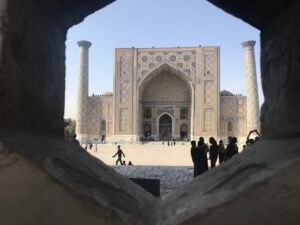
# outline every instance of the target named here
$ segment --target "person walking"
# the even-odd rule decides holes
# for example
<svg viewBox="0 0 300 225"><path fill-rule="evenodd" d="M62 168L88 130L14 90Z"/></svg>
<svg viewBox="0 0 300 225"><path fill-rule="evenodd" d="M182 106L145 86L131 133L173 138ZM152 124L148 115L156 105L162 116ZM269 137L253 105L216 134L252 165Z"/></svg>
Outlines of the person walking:
<svg viewBox="0 0 300 225"><path fill-rule="evenodd" d="M118 149L115 155L111 156L114 158L116 157L114 156L118 156L118 159L116 160L116 164L117 166L119 161L121 166L123 164L122 157L123 155L125 159L125 155L120 147L120 145L118 145Z"/></svg>

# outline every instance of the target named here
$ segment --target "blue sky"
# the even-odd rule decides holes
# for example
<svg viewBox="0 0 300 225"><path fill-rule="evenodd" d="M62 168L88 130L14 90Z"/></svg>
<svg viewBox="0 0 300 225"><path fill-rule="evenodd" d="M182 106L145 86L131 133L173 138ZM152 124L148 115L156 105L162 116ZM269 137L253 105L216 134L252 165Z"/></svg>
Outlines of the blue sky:
<svg viewBox="0 0 300 225"><path fill-rule="evenodd" d="M108 91L113 91L114 49L121 47L125 48L133 46L137 48L142 47L175 47L179 46L186 47L191 47L200 45L205 46L220 46L220 75L221 90L225 89L237 94L241 94L246 95L246 86L245 81L243 49L241 43L247 40L256 40L255 51L260 101L260 106L263 101L263 97L261 89L260 70L260 34L259 30L228 14L204 0L176 0L176 5L174 0L119 0L89 16L81 23L71 28L68 33L66 44L66 85L65 118L75 118L76 106L76 97L77 79L79 71L79 50L77 45L77 41L82 40L87 40L91 42L89 68L89 94L98 94Z"/></svg>

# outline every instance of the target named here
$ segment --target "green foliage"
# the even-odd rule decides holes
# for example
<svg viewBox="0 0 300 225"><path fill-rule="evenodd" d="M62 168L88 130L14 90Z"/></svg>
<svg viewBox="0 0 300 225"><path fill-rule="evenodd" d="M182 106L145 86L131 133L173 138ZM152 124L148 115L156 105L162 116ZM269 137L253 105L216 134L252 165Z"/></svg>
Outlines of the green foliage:
<svg viewBox="0 0 300 225"><path fill-rule="evenodd" d="M76 121L69 118L68 119L64 119L64 133L66 138L68 138L72 137L75 133Z"/></svg>

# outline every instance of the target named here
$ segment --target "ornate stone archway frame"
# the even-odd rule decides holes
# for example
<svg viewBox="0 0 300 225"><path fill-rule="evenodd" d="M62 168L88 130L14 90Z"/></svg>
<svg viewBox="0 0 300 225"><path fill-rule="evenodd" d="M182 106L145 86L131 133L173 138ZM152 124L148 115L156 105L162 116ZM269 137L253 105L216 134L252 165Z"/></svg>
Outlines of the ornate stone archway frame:
<svg viewBox="0 0 300 225"><path fill-rule="evenodd" d="M156 135L157 133L159 137L160 133L159 135L159 124L160 126L159 122L160 118L164 115L166 115L170 116L170 117L172 121L172 137L174 136L175 130L175 120L173 116L169 113L168 112L165 112L161 113L158 117L157 115L156 124Z"/></svg>
<svg viewBox="0 0 300 225"><path fill-rule="evenodd" d="M180 69L174 67L174 66L167 62L163 62L155 67L142 77L137 84L137 92L136 101L139 102L139 106L137 109L139 112L135 115L139 115L139 119L136 121L139 121L139 124L142 124L142 107L140 103L142 96L142 94L147 84L148 83L155 77L160 75L161 74L166 71L171 73L180 78L186 85L187 86L190 93L190 100L191 102L190 107L191 111L189 124L190 130L190 138L192 139L194 135L194 111L195 87L191 76L189 75L184 71ZM175 123L174 117L168 113L164 112L157 117L156 122L156 130L158 135L159 133L158 129L159 125L159 118L164 114L168 114L172 119L172 135L174 135ZM138 131L139 135L141 132L141 126Z"/></svg>

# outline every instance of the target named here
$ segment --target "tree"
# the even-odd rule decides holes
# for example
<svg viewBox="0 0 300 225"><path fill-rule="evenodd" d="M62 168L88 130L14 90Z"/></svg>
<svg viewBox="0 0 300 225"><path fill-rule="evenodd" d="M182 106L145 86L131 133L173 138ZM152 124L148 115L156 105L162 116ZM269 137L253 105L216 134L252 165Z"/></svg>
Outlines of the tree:
<svg viewBox="0 0 300 225"><path fill-rule="evenodd" d="M69 119L64 119L64 133L66 138L69 138L73 136L74 134L75 136L75 133L76 121L71 119L72 118L67 118Z"/></svg>

